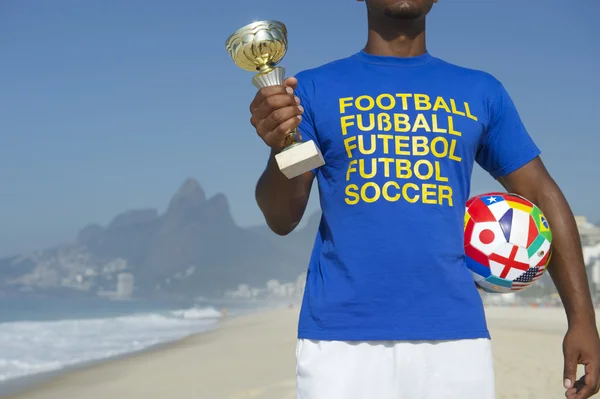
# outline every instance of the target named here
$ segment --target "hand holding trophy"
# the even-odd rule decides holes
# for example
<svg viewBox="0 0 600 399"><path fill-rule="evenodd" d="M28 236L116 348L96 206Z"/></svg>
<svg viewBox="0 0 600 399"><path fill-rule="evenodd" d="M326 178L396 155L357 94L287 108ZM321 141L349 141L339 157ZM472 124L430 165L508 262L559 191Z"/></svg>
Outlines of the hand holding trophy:
<svg viewBox="0 0 600 399"><path fill-rule="evenodd" d="M245 26L233 33L226 41L226 49L236 65L247 71L259 71L252 80L253 85L259 89L259 95L266 96L272 96L269 106L274 112L264 116L275 129L268 134L285 134L284 149L274 156L281 172L289 179L296 177L325 164L321 153L313 141L301 141L296 128L300 120L297 116L301 114L291 94L283 87L285 79L285 69L276 65L283 59L287 49L287 29L283 23L276 21L259 21ZM282 90L277 90L274 86L280 86ZM288 94L284 96L275 97L279 94Z"/></svg>

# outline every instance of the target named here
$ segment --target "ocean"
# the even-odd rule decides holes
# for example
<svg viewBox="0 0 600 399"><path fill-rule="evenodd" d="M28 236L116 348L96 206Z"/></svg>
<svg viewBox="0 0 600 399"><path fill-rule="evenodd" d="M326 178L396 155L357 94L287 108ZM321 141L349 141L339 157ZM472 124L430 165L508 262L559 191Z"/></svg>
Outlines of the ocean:
<svg viewBox="0 0 600 399"><path fill-rule="evenodd" d="M50 300L6 300L0 309L0 395L17 380L20 386L26 385L28 378L122 355L147 349L156 345L176 341L193 334L201 333L215 328L222 317L220 309L227 308L227 317L233 317L261 309L266 305L254 303L238 304L211 302L189 302L181 301L163 302L141 301L115 301L95 299L73 300L62 299Z"/></svg>

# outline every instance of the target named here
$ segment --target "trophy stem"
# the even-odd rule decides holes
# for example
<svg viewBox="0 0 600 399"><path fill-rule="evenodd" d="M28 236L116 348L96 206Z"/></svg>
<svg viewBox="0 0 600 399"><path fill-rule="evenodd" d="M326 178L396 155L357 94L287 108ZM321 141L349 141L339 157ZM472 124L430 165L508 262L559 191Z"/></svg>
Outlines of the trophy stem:
<svg viewBox="0 0 600 399"><path fill-rule="evenodd" d="M272 71L273 71L274 67L272 65L268 64L261 65L258 69L261 74L266 74Z"/></svg>
<svg viewBox="0 0 600 399"><path fill-rule="evenodd" d="M285 68L281 67L269 67L269 68L259 73L252 78L252 83L255 87L259 89L270 86L283 85L285 80Z"/></svg>
<svg viewBox="0 0 600 399"><path fill-rule="evenodd" d="M299 134L296 128L292 130L286 136L284 140L284 150L288 149L292 147L296 144L301 143L300 135Z"/></svg>

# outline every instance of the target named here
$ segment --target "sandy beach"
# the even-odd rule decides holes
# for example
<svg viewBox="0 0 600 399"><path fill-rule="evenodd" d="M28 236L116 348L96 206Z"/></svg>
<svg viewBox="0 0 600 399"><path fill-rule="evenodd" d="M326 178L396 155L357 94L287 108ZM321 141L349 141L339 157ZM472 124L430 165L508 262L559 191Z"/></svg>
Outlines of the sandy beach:
<svg viewBox="0 0 600 399"><path fill-rule="evenodd" d="M99 399L116 398L139 399L179 399L190 398L213 399L295 399L295 339L298 308L285 308L227 320L215 331L194 336L166 347L65 374L10 398L15 399ZM548 399L564 397L562 385L562 339L566 330L566 320L562 308L531 308L489 307L487 311L495 356L498 399Z"/></svg>

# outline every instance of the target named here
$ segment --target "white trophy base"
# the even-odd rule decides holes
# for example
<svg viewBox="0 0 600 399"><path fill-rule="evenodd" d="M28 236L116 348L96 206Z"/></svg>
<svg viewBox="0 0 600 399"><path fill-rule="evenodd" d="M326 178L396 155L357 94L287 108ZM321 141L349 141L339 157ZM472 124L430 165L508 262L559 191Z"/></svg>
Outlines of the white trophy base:
<svg viewBox="0 0 600 399"><path fill-rule="evenodd" d="M289 179L291 179L312 170L322 166L325 164L323 157L319 149L312 140L297 143L279 153L275 157L276 161L281 172Z"/></svg>

